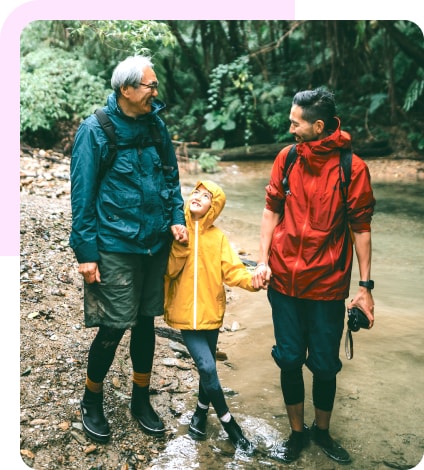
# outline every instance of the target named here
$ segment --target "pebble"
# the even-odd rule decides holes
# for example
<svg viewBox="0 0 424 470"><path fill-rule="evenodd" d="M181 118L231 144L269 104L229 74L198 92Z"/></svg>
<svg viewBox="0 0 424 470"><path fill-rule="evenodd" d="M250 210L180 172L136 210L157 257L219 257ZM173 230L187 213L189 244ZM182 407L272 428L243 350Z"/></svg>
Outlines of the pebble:
<svg viewBox="0 0 424 470"><path fill-rule="evenodd" d="M175 358L165 358L163 359L162 360L162 364L169 367L175 366L176 367L183 370L188 370L192 368L191 364L187 364L179 359Z"/></svg>

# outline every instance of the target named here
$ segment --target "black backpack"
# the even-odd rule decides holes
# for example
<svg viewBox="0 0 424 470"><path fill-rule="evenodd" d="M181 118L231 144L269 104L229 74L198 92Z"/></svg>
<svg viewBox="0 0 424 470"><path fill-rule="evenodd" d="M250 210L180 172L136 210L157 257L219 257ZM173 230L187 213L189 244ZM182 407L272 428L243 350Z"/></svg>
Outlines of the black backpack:
<svg viewBox="0 0 424 470"><path fill-rule="evenodd" d="M341 149L340 152L339 178L340 184L340 188L345 209L344 213L345 235L341 258L340 260L341 264L341 269L344 269L346 260L346 252L348 244L348 237L350 236L350 232L347 214L348 210L347 201L348 187L351 180L351 175L352 153L351 149ZM297 158L296 144L293 144L289 151L286 158L283 173L283 179L282 184L286 196L290 194L289 180L288 179L292 168ZM344 177L342 177L342 171Z"/></svg>
<svg viewBox="0 0 424 470"><path fill-rule="evenodd" d="M160 157L164 167L166 167L164 154L162 137L158 125L156 117L152 117L149 123L149 129L150 139L143 142L124 145L118 145L114 126L107 114L101 108L97 108L94 113L108 139L108 154L100 169L100 179L102 179L105 174L113 165L118 149L141 148L153 145L155 146Z"/></svg>

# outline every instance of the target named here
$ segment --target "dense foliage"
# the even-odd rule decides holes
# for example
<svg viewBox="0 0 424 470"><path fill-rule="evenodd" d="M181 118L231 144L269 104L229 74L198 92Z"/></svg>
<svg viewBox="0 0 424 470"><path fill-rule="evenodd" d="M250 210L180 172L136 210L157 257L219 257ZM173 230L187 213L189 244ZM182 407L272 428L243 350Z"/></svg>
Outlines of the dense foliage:
<svg viewBox="0 0 424 470"><path fill-rule="evenodd" d="M48 131L54 128L57 121L87 115L92 112L94 105L103 105L106 95L106 84L103 79L91 74L84 68L83 64L75 54L61 49L55 50L47 48L42 48L26 55L21 61L21 128L23 132L30 131Z"/></svg>
<svg viewBox="0 0 424 470"><path fill-rule="evenodd" d="M344 128L366 140L384 139L389 127L396 125L405 130L416 149L424 150L423 124L424 120L424 47L422 30L410 21L241 21L175 21L161 21L36 21L26 27L21 36L21 134L26 141L44 136L50 144L55 139L58 124L67 120L79 121L101 104L110 91L110 76L117 62L134 53L146 53L152 56L160 83L160 98L167 103L166 121L175 139L188 142L197 141L203 147L217 148L288 141L288 115L293 94L301 89L323 86L335 91Z"/></svg>

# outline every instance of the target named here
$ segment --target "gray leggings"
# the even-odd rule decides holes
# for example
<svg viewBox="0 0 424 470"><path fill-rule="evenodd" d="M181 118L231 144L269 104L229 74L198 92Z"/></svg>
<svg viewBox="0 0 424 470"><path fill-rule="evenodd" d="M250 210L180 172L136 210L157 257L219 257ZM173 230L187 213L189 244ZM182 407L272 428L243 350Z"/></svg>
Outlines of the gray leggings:
<svg viewBox="0 0 424 470"><path fill-rule="evenodd" d="M216 349L219 333L219 329L213 330L180 330L186 346L197 367L200 379L199 382L199 401L206 406L211 402L219 418L229 411L217 373L216 360Z"/></svg>

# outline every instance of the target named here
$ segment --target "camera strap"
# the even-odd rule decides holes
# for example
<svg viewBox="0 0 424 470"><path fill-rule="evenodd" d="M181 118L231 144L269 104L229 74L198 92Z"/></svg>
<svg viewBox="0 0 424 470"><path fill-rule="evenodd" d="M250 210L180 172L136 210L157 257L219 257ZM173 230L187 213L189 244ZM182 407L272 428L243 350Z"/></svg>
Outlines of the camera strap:
<svg viewBox="0 0 424 470"><path fill-rule="evenodd" d="M346 332L345 341L345 351L347 359L350 360L353 358L353 339L351 330L348 328Z"/></svg>

